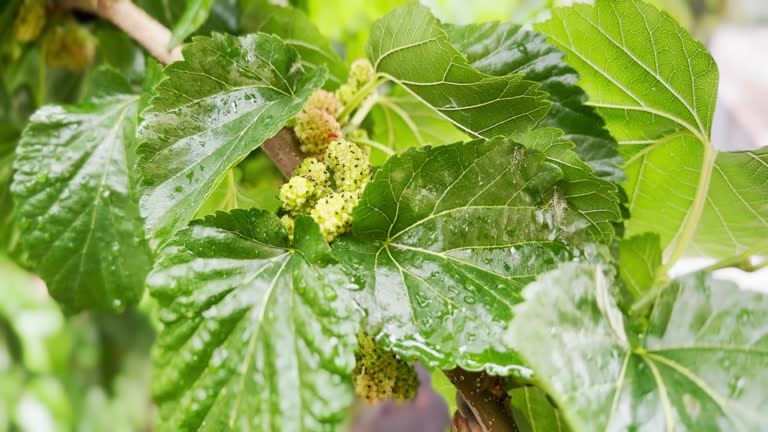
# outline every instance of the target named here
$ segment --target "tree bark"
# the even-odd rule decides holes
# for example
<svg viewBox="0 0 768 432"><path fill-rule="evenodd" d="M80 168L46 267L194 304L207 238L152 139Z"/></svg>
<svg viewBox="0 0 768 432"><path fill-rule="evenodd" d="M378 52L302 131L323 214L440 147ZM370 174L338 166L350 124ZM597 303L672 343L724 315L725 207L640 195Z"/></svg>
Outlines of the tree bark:
<svg viewBox="0 0 768 432"><path fill-rule="evenodd" d="M462 414L460 409L458 413L462 415L454 417L453 427L459 431L463 428L468 431L473 431L475 421L483 432L519 432L513 418L506 405L506 394L500 386L499 379L488 375L483 372L470 372L459 368L443 371L471 410L471 416Z"/></svg>

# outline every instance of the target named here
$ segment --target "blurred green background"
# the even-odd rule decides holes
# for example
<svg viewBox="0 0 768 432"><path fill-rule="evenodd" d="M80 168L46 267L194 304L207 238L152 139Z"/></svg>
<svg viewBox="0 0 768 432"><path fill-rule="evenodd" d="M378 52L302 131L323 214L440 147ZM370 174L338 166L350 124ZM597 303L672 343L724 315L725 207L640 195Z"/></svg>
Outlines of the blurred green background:
<svg viewBox="0 0 768 432"><path fill-rule="evenodd" d="M117 316L86 313L66 318L47 294L43 282L13 263L25 259L18 251L12 223L12 205L8 191L13 150L28 116L43 103L75 103L93 87L90 77L97 65L110 64L139 86L146 68L141 51L123 34L110 25L85 15L74 17L88 30L94 49L92 62L79 72L47 65L45 52L36 44L17 44L11 34L16 8L22 0L2 0L0 15L0 149L0 249L0 281L0 431L152 431L154 410L150 397L151 370L150 349L155 332L151 298ZM768 42L768 0L651 0L671 14L712 49L721 69L721 95L714 135L715 145L726 148L753 148L768 144L768 59L764 52ZM297 0L289 3L305 11L348 62L362 56L370 23L404 1L397 0ZM550 7L572 3L567 0L422 0L443 21L462 23L503 20L525 23L545 18ZM282 178L266 159L256 154L235 173L232 180L242 185L242 196L235 197L266 209L276 209L275 190ZM212 30L238 33L246 9L257 14L260 0L217 0L201 35ZM136 2L168 26L184 11L185 0L140 0ZM219 205L215 200L233 199L216 193L200 215ZM765 275L752 275L746 283L755 285L765 280ZM449 395L452 387L441 380L435 387Z"/></svg>

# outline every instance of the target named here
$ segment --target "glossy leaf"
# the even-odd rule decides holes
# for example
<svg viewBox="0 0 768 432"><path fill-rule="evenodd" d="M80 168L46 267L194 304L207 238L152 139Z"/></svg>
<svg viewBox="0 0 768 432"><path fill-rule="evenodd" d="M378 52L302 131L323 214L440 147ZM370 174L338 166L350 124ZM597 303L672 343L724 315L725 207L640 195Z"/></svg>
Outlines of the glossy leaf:
<svg viewBox="0 0 768 432"><path fill-rule="evenodd" d="M368 312L368 329L400 354L445 369L456 365L475 370L483 368L495 373L509 373L521 364L515 353L499 349L498 341L507 320L511 318L512 306L519 301L518 291L537 275L572 257L571 251L564 243L584 236L569 214L560 211L554 193L555 184L562 174L558 168L546 162L542 153L525 149L502 138L441 146L413 149L392 158L379 170L354 211L352 235L336 239L333 252L360 278L364 287L357 299Z"/></svg>
<svg viewBox="0 0 768 432"><path fill-rule="evenodd" d="M510 23L493 22L461 26L443 25L452 43L465 56L472 67L485 74L496 76L512 74L523 74L526 80L541 83L541 89L549 94L548 100L552 102L552 107L540 123L538 127L554 127L564 131L564 138L573 142L579 158L588 164L599 177L616 182L626 180L621 166L624 161L618 151L618 144L604 127L604 122L592 107L585 105L588 96L577 84L578 74L563 61L564 54L546 41L544 36Z"/></svg>
<svg viewBox="0 0 768 432"><path fill-rule="evenodd" d="M575 431L632 430L715 430L751 431L764 429L768 416L764 408L768 378L765 366L768 362L768 298L763 294L741 291L731 283L714 280L706 274L693 274L673 282L658 296L645 334L636 334L632 329L638 327L617 308L614 292L617 286L606 269L592 265L567 264L543 276L524 290L525 301L515 309L516 317L510 327L508 342L523 355L535 372L535 376L557 403L561 412Z"/></svg>
<svg viewBox="0 0 768 432"><path fill-rule="evenodd" d="M219 213L180 231L162 250L147 283L160 304L160 317L165 327L156 344L154 394L160 408L160 431L278 430L285 431L316 430L336 430L353 398L351 381L358 319L344 290L351 284L335 262L316 224L308 217L298 218L295 232L297 244L292 248L279 220L274 214L254 209Z"/></svg>
<svg viewBox="0 0 768 432"><path fill-rule="evenodd" d="M238 37L215 34L210 38L197 38L183 50L185 61L172 64L165 71L167 78L156 87L156 95L148 111L142 114L145 120L141 135L145 140L140 149L142 158L140 166L143 175L141 207L150 235L163 239L189 222L226 172L278 131L300 110L304 102L324 81L326 73L322 68L305 75L297 52L275 36L261 34Z"/></svg>
<svg viewBox="0 0 768 432"><path fill-rule="evenodd" d="M171 40L168 49L175 47L196 31L207 19L214 0L186 0L186 6L183 14L175 24L173 28Z"/></svg>
<svg viewBox="0 0 768 432"><path fill-rule="evenodd" d="M327 87L334 89L347 80L347 68L326 37L320 32L312 21L300 10L296 8L276 5L267 0L246 0L244 4L240 22L241 31L248 33L262 32L277 35L298 52L301 58L301 63L308 69L314 69L324 65L329 71Z"/></svg>
<svg viewBox="0 0 768 432"><path fill-rule="evenodd" d="M684 254L704 254L717 257L755 253L765 249L767 245L762 239L768 234L768 210L763 192L768 176L764 152L742 153L719 153L711 147L709 140L718 82L717 68L710 54L666 14L639 0L599 1L593 6L579 5L554 11L552 19L535 27L549 35L550 40L567 53L567 61L581 74L581 83L590 95L590 102L606 120L607 126L623 145L621 150L626 159L627 189L632 217L627 224L628 234L657 231L667 255L667 267Z"/></svg>
<svg viewBox="0 0 768 432"><path fill-rule="evenodd" d="M547 397L546 393L537 387L529 386L524 386L510 390L508 393L510 398L509 405L517 427L520 432L566 432L570 430L558 410L551 403Z"/></svg>
<svg viewBox="0 0 768 432"><path fill-rule="evenodd" d="M621 222L622 218L617 186L608 180L596 176L592 168L582 161L574 151L574 144L563 137L561 130L551 128L536 129L522 136L520 140L526 147L540 151L547 156L547 160L560 168L563 173L563 178L558 184L558 192L567 204L567 208L562 210L579 214L580 220L587 223L586 230L594 240L599 241L609 242L615 233L613 224Z"/></svg>
<svg viewBox="0 0 768 432"><path fill-rule="evenodd" d="M637 299L647 292L654 284L662 264L662 252L658 234L652 233L646 233L619 240L619 271L631 294Z"/></svg>
<svg viewBox="0 0 768 432"><path fill-rule="evenodd" d="M139 214L135 185L130 169L135 161L137 104L139 96L120 93L102 94L98 97L74 106L45 106L35 113L23 133L14 167L16 171L12 188L23 247L33 268L45 281L51 294L67 311L74 312L85 308L118 309L138 301L143 291L144 279L150 267L150 259ZM124 82L116 91L128 90Z"/></svg>
<svg viewBox="0 0 768 432"><path fill-rule="evenodd" d="M487 75L473 68L451 44L447 35L426 7L413 4L395 10L376 22L372 28L366 50L378 73L397 82L458 126L473 137L490 137L523 133L538 123L548 111L551 104L545 100L546 93L540 91L537 83L524 80L522 75L510 75L498 77Z"/></svg>
<svg viewBox="0 0 768 432"><path fill-rule="evenodd" d="M468 136L453 124L430 107L397 85L387 95L381 95L371 112L373 123L371 139L398 153L402 152L408 148L427 145L442 145L467 140ZM389 155L377 151L373 147L371 159L376 165L386 160Z"/></svg>

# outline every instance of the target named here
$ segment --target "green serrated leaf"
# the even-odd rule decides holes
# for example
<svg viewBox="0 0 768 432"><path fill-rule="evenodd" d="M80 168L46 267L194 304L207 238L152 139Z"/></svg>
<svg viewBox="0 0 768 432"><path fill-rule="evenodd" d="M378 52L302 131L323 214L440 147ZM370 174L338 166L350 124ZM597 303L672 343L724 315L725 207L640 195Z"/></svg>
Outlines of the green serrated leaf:
<svg viewBox="0 0 768 432"><path fill-rule="evenodd" d="M523 80L523 75L512 75L497 77L484 74L473 68L451 44L447 35L426 7L413 4L395 10L376 22L372 28L366 50L378 73L402 85L415 96L429 105L473 137L489 137L520 134L532 128L547 112L551 104L545 100L546 93L540 91L537 83Z"/></svg>
<svg viewBox="0 0 768 432"><path fill-rule="evenodd" d="M519 139L526 147L540 151L547 156L547 160L560 168L563 173L563 179L557 185L559 193L568 205L564 211L574 212L580 216L580 220L587 223L586 230L595 241L609 242L615 234L613 224L622 220L617 186L610 181L596 176L592 168L582 161L573 150L574 144L563 137L562 130L551 128L531 130Z"/></svg>
<svg viewBox="0 0 768 432"><path fill-rule="evenodd" d="M254 209L217 214L180 231L162 250L148 281L151 292L161 304L160 317L165 326L156 344L154 394L160 408L160 431L278 430L283 431L318 430L336 431L353 399L351 380L359 318L352 308L345 290L351 283L334 259L316 224L308 216L299 217L296 222L296 246L292 248L279 220L274 214Z"/></svg>
<svg viewBox="0 0 768 432"><path fill-rule="evenodd" d="M483 369L500 374L509 373L520 364L515 353L498 349L498 339L515 303L519 301L518 291L537 275L572 257L572 252L565 244L584 235L568 214L552 203L555 184L563 173L555 166L545 162L543 153L526 149L502 138L434 147L422 147L391 158L378 172L366 189L353 214L352 235L336 239L333 252L362 280L358 284L365 286L357 299L368 312L369 331L400 354L410 358L416 357L432 366L445 369L458 365L472 370Z"/></svg>
<svg viewBox="0 0 768 432"><path fill-rule="evenodd" d="M146 140L140 147L143 193L141 207L150 236L163 239L188 223L219 182L222 176L267 139L276 134L302 107L304 102L325 81L326 69L320 68L305 74L299 57L294 49L275 36L260 34L238 37L215 34L210 38L197 37L183 50L185 61L172 64L165 71L167 79L159 84L151 106L143 115L145 119L140 135Z"/></svg>
<svg viewBox="0 0 768 432"><path fill-rule="evenodd" d="M196 31L207 19L214 1L212 0L185 0L186 6L183 14L175 24L172 30L172 36L167 49L175 47Z"/></svg>
<svg viewBox="0 0 768 432"><path fill-rule="evenodd" d="M712 430L747 431L764 430L768 415L763 409L768 381L765 365L768 361L768 298L763 294L741 291L731 283L714 280L705 274L694 274L672 282L657 298L646 333L638 335L629 330L636 325L616 307L615 292L618 287L609 271L596 265L568 264L543 276L524 290L525 301L515 309L516 316L510 327L508 343L523 355L535 372L535 376L557 403L562 413L575 431L632 430Z"/></svg>
<svg viewBox="0 0 768 432"><path fill-rule="evenodd" d="M529 386L525 386L513 389L508 392L510 397L509 405L517 427L520 432L568 432L570 429L555 406L554 407L547 397L546 393L537 387Z"/></svg>
<svg viewBox="0 0 768 432"><path fill-rule="evenodd" d="M104 309L118 309L138 301L143 291L144 279L151 265L149 251L145 241L135 191L135 183L130 170L135 160L137 104L140 96L100 92L98 97L75 106L44 106L33 115L21 138L14 167L16 171L12 187L23 248L31 265L47 284L50 293L69 313L89 308Z"/></svg>
<svg viewBox="0 0 768 432"><path fill-rule="evenodd" d="M267 0L248 0L244 6L240 20L241 31L248 33L262 32L277 35L298 52L301 57L301 63L308 69L313 69L324 66L329 70L329 76L326 84L328 88L335 89L347 80L347 68L326 37L319 31L315 25L300 9L276 5Z"/></svg>
<svg viewBox="0 0 768 432"><path fill-rule="evenodd" d="M621 167L623 160L618 151L618 144L604 127L604 122L592 107L585 105L587 94L576 84L579 75L563 61L564 55L553 45L546 43L544 36L525 29L516 24L493 22L461 26L443 25L453 45L464 54L471 66L483 73L495 76L514 74L523 74L525 79L540 83L541 89L549 94L548 98L552 103L552 107L540 123L538 127L554 127L564 131L564 138L573 142L578 156L592 168L597 176L615 182L620 182L626 179Z"/></svg>
<svg viewBox="0 0 768 432"><path fill-rule="evenodd" d="M579 5L554 11L552 19L536 26L567 54L567 61L581 74L581 83L590 95L590 102L606 120L608 128L619 140L628 178L626 185L632 217L627 224L627 233L658 232L667 257L666 269L684 254L704 254L720 258L760 252L768 246L763 240L768 234L768 209L763 204L762 192L768 173L764 152L718 153L710 144L710 133L718 85L717 67L710 54L669 16L640 0L596 1L594 6Z"/></svg>
<svg viewBox="0 0 768 432"><path fill-rule="evenodd" d="M662 253L659 236L655 233L646 233L619 240L619 254L620 258L619 271L631 294L637 299L650 290L656 281L662 262Z"/></svg>

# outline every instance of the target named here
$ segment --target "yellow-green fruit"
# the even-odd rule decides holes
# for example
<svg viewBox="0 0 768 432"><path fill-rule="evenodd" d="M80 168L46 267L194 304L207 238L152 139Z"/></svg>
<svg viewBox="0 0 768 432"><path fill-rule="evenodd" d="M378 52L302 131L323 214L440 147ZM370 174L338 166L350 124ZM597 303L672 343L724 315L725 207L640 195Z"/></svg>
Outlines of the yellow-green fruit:
<svg viewBox="0 0 768 432"><path fill-rule="evenodd" d="M335 116L339 110L339 104L336 94L320 89L311 95L304 106L304 110L308 111L312 109L317 109Z"/></svg>
<svg viewBox="0 0 768 432"><path fill-rule="evenodd" d="M359 333L358 338L359 348L356 354L356 365L354 371L354 384L356 393L362 399L370 403L374 403L392 399L399 401L405 401L413 398L416 394L419 383L417 374L410 364L398 358L394 352L385 350L378 346L372 337L364 333Z"/></svg>
<svg viewBox="0 0 768 432"><path fill-rule="evenodd" d="M330 143L335 140L339 139L343 136L340 125L334 116L325 111L318 109L311 109L300 112L296 117L295 135L301 143L300 150L306 154L313 156L321 157Z"/></svg>
<svg viewBox="0 0 768 432"><path fill-rule="evenodd" d="M357 203L358 199L357 194L346 192L334 193L320 198L310 212L313 219L317 222L326 241L331 242L338 236L349 231L351 227L352 219L352 211Z"/></svg>
<svg viewBox="0 0 768 432"><path fill-rule="evenodd" d="M293 174L303 176L314 182L317 187L328 187L329 174L328 173L326 164L323 163L312 157L309 157L304 159L300 165L294 170Z"/></svg>
<svg viewBox="0 0 768 432"><path fill-rule="evenodd" d="M337 92L338 98L341 104L348 105L353 101L355 95L360 91L363 86L375 78L375 70L369 60L365 59L359 59L354 61L350 67L350 72L346 83L341 86L340 87Z"/></svg>
<svg viewBox="0 0 768 432"><path fill-rule="evenodd" d="M314 203L316 188L315 184L307 178L302 176L293 176L280 189L279 198L283 203L283 208L294 213L307 212L311 208Z"/></svg>
<svg viewBox="0 0 768 432"><path fill-rule="evenodd" d="M95 41L93 36L84 28L75 23L68 22L52 29L46 36L45 43L46 63L52 67L65 68L75 71L82 71L92 62L95 51Z"/></svg>
<svg viewBox="0 0 768 432"><path fill-rule="evenodd" d="M336 189L341 191L361 193L371 178L371 165L368 161L367 155L355 144L351 142L343 140L339 140L331 143L328 147L325 157L325 161L328 166L333 172Z"/></svg>
<svg viewBox="0 0 768 432"><path fill-rule="evenodd" d="M25 0L19 7L14 24L14 34L17 41L24 43L34 41L40 34L46 23L46 15L45 2L40 0Z"/></svg>
<svg viewBox="0 0 768 432"><path fill-rule="evenodd" d="M292 216L288 215L285 215L281 217L281 222L286 231L287 234L290 240L293 240L294 234L295 224L295 220Z"/></svg>

